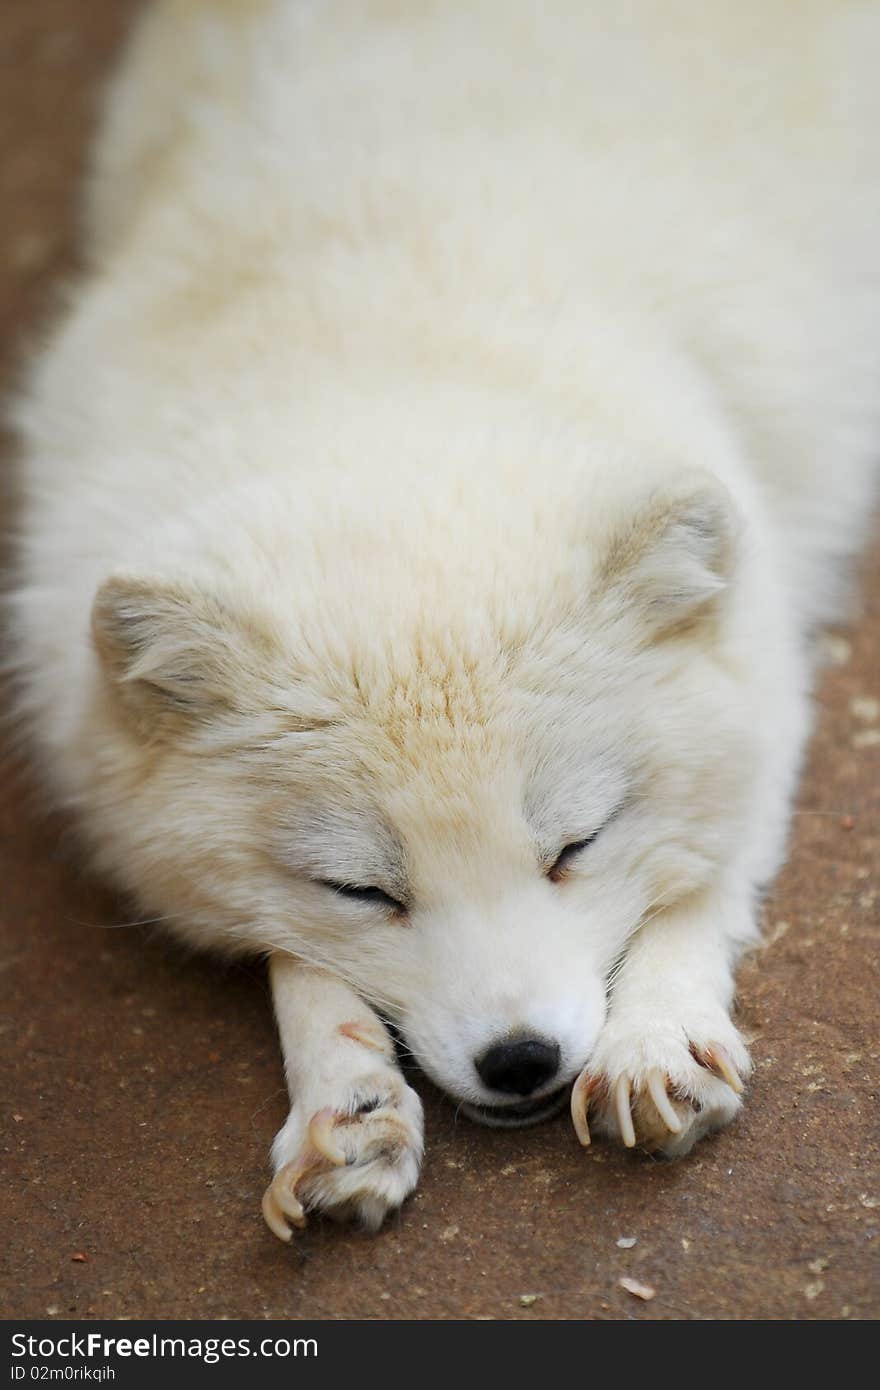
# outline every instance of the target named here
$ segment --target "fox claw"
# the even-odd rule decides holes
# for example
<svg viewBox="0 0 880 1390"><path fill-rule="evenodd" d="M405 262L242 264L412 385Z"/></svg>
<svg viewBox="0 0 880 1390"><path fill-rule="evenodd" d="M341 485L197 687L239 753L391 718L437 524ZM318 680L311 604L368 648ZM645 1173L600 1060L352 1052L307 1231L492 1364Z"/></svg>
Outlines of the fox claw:
<svg viewBox="0 0 880 1390"><path fill-rule="evenodd" d="M266 1190L262 1200L262 1212L268 1228L282 1241L289 1242L292 1236L291 1226L301 1229L305 1228L307 1221L304 1207L296 1195L299 1184L321 1164L321 1155L307 1152L281 1168Z"/></svg>
<svg viewBox="0 0 880 1390"><path fill-rule="evenodd" d="M700 1065L720 1076L722 1080L726 1082L737 1095L742 1094L744 1087L743 1081L726 1050L719 1044L713 1043L701 1049L692 1044L691 1053Z"/></svg>
<svg viewBox="0 0 880 1390"><path fill-rule="evenodd" d="M668 1077L658 1068L653 1068L647 1078L647 1089L659 1116L671 1133L677 1135L681 1133L682 1125L670 1102L667 1089L668 1085Z"/></svg>
<svg viewBox="0 0 880 1390"><path fill-rule="evenodd" d="M588 1121L588 1113L591 1096L599 1083L598 1079L591 1074L586 1067L577 1078L574 1084L570 1102L572 1119L576 1134L583 1147L589 1147L591 1143L591 1137Z"/></svg>
<svg viewBox="0 0 880 1390"><path fill-rule="evenodd" d="M292 1237L291 1225L299 1229L305 1228L307 1221L305 1209L297 1194L301 1184L321 1169L343 1166L347 1161L346 1155L335 1141L333 1130L341 1118L331 1108L316 1111L309 1122L307 1143L300 1155L281 1168L265 1191L262 1201L262 1212L269 1229L286 1243Z"/></svg>
<svg viewBox="0 0 880 1390"><path fill-rule="evenodd" d="M346 1154L336 1142L333 1131L339 1118L330 1107L318 1111L312 1117L308 1126L308 1139L314 1149L334 1166L346 1165L347 1159Z"/></svg>
<svg viewBox="0 0 880 1390"><path fill-rule="evenodd" d="M624 1144L627 1148L635 1147L636 1139L635 1130L633 1125L630 1092L630 1078L625 1074L621 1074L614 1086L614 1103L621 1137Z"/></svg>

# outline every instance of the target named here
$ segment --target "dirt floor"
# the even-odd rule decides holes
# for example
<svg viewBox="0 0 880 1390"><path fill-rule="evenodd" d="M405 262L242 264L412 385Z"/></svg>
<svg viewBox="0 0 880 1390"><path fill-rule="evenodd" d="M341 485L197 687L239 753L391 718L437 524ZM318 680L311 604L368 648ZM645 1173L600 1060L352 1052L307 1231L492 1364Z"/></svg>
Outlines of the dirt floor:
<svg viewBox="0 0 880 1390"><path fill-rule="evenodd" d="M285 1115L285 1095L263 971L188 958L147 928L125 927L131 912L79 873L74 843L62 823L36 816L29 782L7 760L0 774L3 1169L0 1316L385 1319L866 1318L880 1314L880 1228L878 962L880 924L880 552L864 566L862 609L851 630L830 639L828 667L819 688L817 729L799 801L791 857L766 908L766 946L741 972L741 1020L754 1045L756 1072L741 1120L676 1166L601 1145L582 1153L565 1116L533 1130L491 1133L456 1117L453 1106L416 1077L426 1105L428 1149L417 1197L376 1237L316 1221L286 1249L265 1231L259 1209L269 1143ZM58 286L72 266L76 195L97 92L135 8L122 0L4 0L0 18L0 320L4 391L50 317ZM624 1275L654 1287L655 1298L641 1302L618 1285Z"/></svg>

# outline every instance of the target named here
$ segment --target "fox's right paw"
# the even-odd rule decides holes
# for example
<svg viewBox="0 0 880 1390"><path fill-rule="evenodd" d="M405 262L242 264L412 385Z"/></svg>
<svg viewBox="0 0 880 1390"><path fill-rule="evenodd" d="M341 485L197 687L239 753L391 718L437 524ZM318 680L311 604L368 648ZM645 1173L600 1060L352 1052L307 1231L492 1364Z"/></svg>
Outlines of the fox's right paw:
<svg viewBox="0 0 880 1390"><path fill-rule="evenodd" d="M360 1077L348 1084L332 1104L305 1112L295 1105L272 1147L276 1176L264 1194L262 1209L267 1225L281 1240L290 1241L293 1226L304 1227L308 1211L319 1210L339 1220L356 1219L372 1230L379 1227L387 1213L397 1208L416 1186L423 1150L423 1124L421 1100L390 1065Z"/></svg>

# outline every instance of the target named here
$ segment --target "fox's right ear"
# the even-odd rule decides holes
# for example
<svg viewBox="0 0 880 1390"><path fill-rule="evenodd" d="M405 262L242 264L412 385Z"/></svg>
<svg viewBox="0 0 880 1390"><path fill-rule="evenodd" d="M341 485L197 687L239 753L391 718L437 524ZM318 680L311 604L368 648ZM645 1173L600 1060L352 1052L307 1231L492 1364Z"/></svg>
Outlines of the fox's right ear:
<svg viewBox="0 0 880 1390"><path fill-rule="evenodd" d="M218 598L194 586L115 575L99 588L92 608L92 636L103 670L126 713L145 731L155 734L177 727L203 724L240 707L254 675L265 675L273 647L271 636L254 621L230 610Z"/></svg>

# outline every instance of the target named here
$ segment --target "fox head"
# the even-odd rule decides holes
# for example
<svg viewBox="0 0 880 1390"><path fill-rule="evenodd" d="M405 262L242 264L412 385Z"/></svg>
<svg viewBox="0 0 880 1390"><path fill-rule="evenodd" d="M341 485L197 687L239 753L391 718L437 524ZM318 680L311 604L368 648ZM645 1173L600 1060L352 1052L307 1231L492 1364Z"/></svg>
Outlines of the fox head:
<svg viewBox="0 0 880 1390"><path fill-rule="evenodd" d="M247 522L206 509L186 543L170 543L165 559L104 581L93 607L96 689L93 718L101 727L102 781L91 816L108 863L194 942L236 950L283 951L343 979L394 1023L422 1069L478 1119L503 1124L540 1119L584 1065L603 1023L608 987L628 940L643 921L706 885L741 834L754 747L727 641L738 550L736 508L714 479L691 476L614 508L536 496L519 510L489 497L467 520L412 504L395 526L365 519L364 498L286 517L277 500Z"/></svg>

